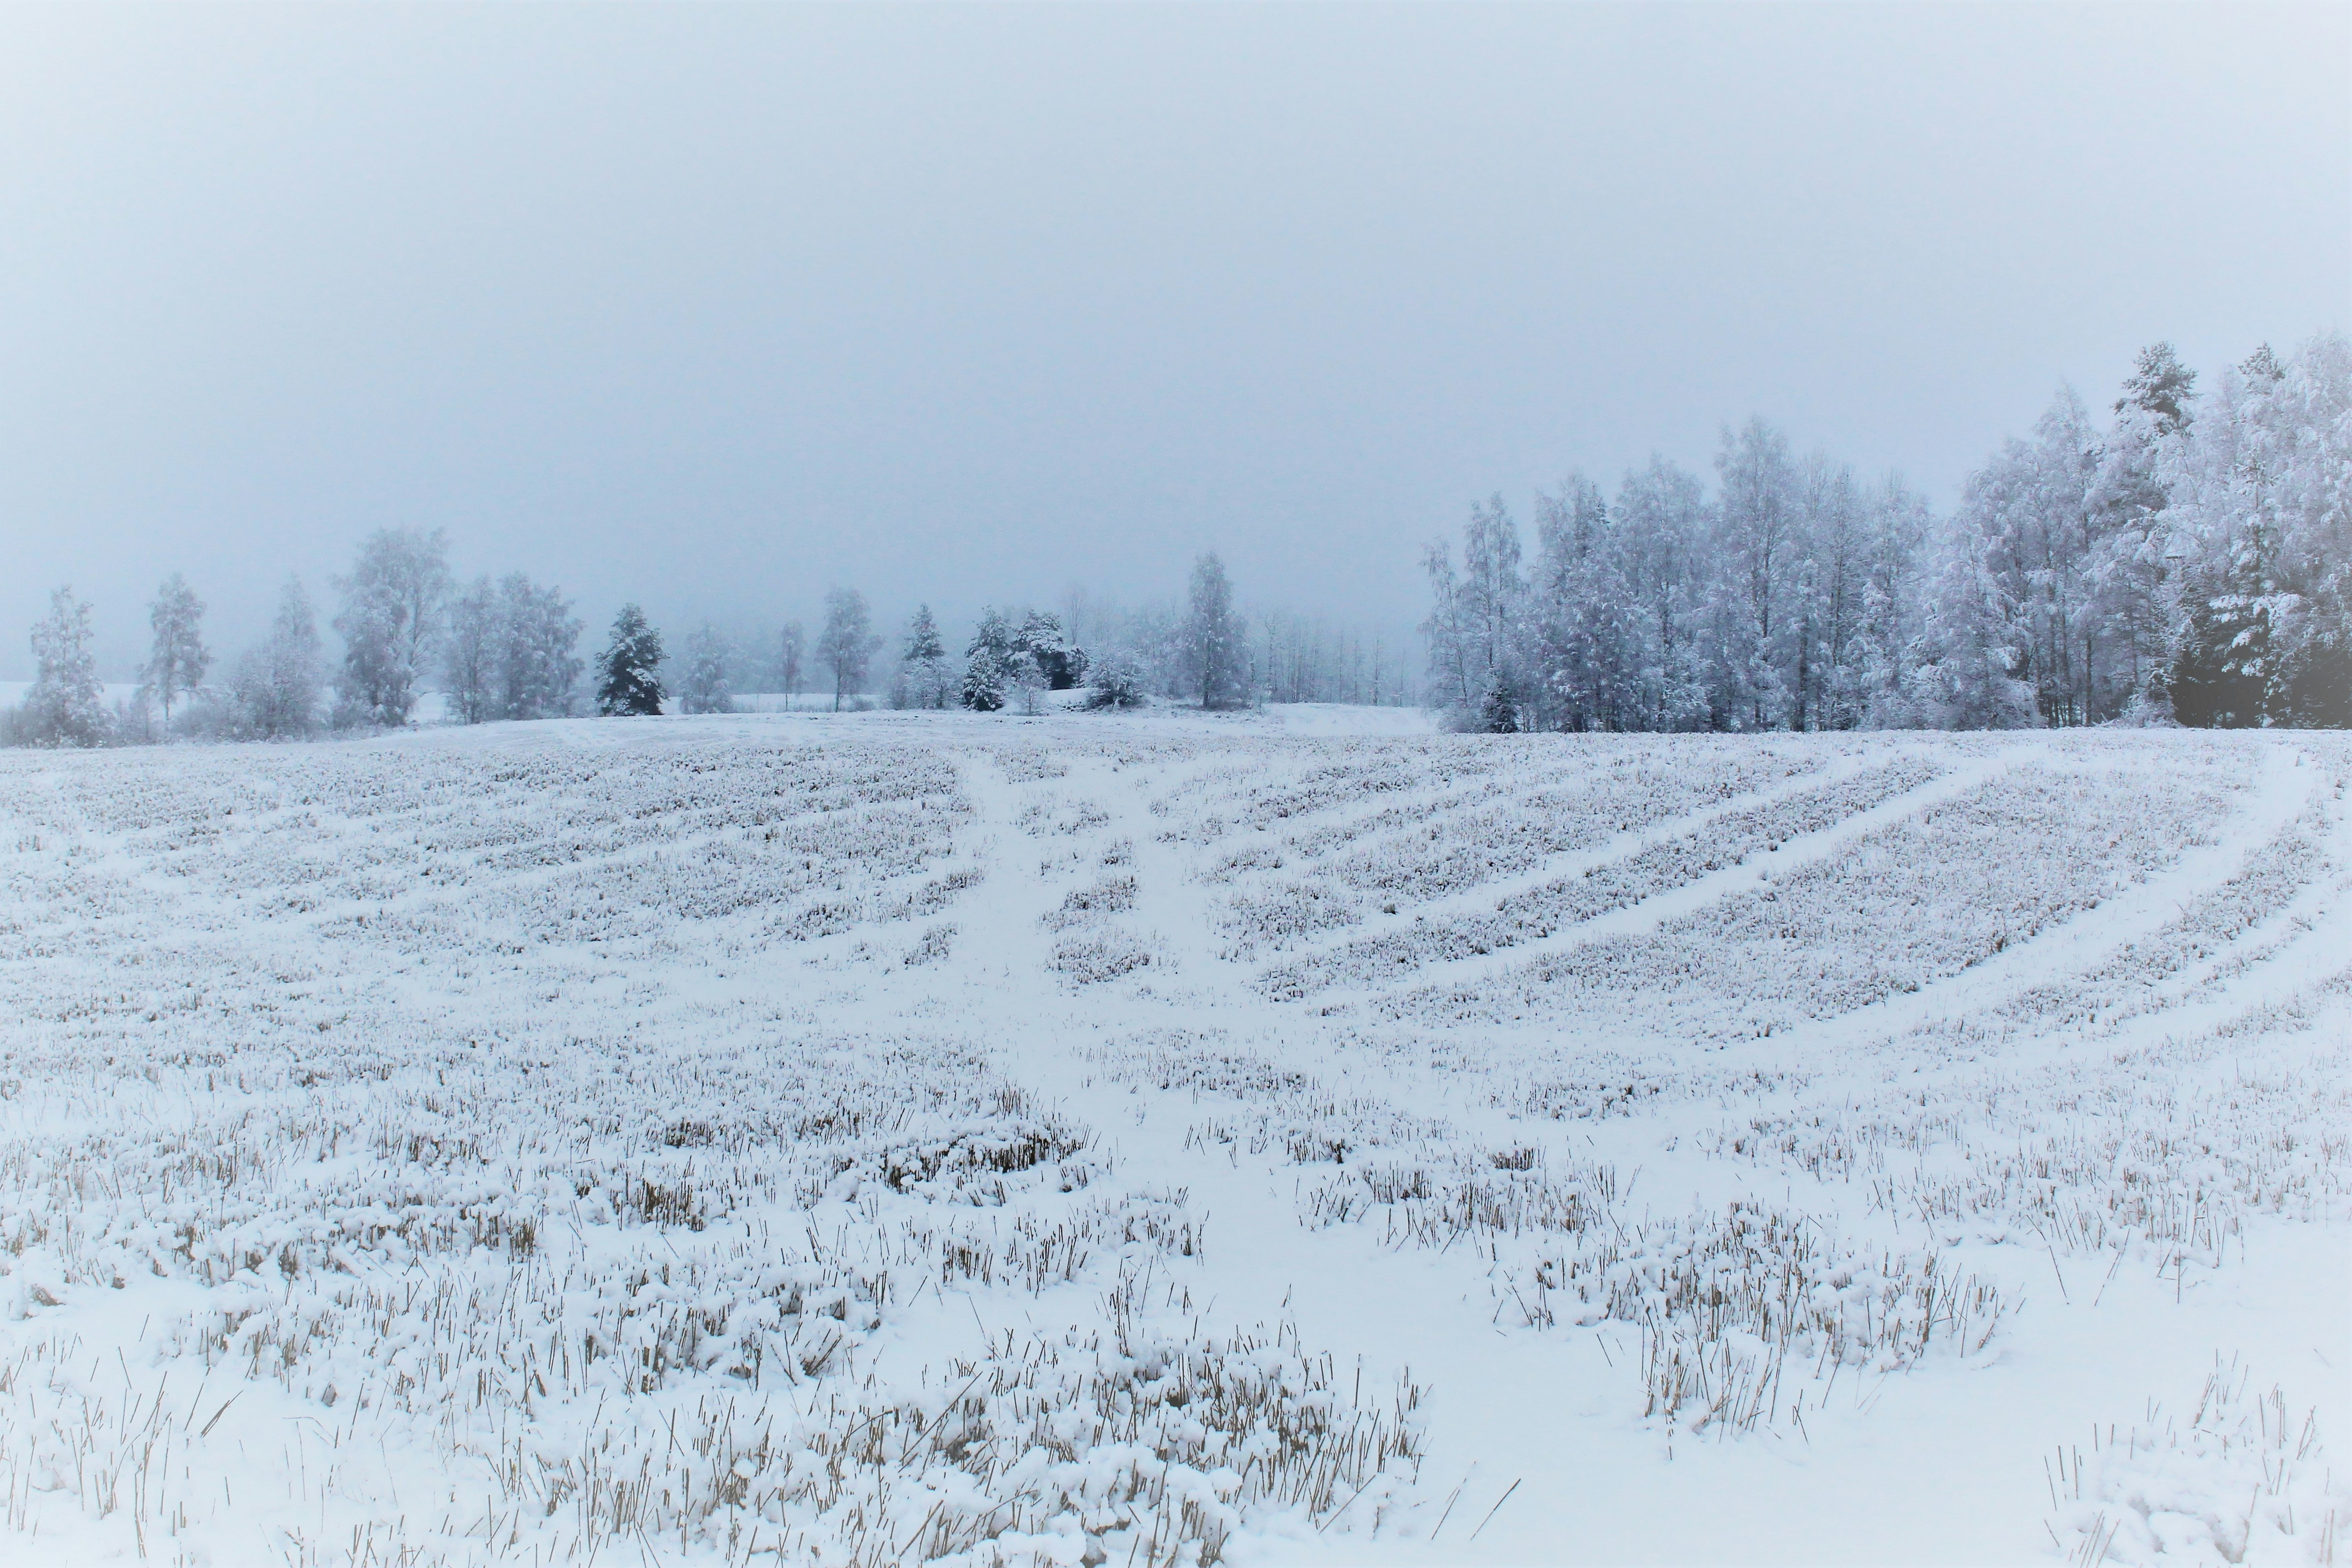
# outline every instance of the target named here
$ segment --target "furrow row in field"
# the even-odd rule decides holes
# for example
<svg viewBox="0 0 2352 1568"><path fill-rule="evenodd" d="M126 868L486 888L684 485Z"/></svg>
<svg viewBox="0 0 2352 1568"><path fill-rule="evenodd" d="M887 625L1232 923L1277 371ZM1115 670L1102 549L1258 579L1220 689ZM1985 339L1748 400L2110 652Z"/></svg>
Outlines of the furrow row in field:
<svg viewBox="0 0 2352 1568"><path fill-rule="evenodd" d="M1511 965L1506 952L1482 970L1380 1000L1383 1016L1495 1023L1545 1017L1574 1021L1604 1007L1613 1027L1701 1038L1755 1037L1853 1010L1962 972L2150 877L2228 813L2228 790L2193 773L2136 772L2126 791L2112 774L2060 773L2028 763L2003 771L1996 760L1857 816L1804 846L1807 852L1737 889L1706 877L1684 888L1680 902L1715 893L1696 908L1622 910L1649 929L1571 931L1560 950ZM2020 843L2036 846L2032 855L2006 851Z"/></svg>
<svg viewBox="0 0 2352 1568"><path fill-rule="evenodd" d="M1939 776L1936 763L1906 756L1881 766L1863 767L1833 784L1790 789L1763 805L1706 814L1699 825L1613 859L1595 854L1579 875L1551 874L1535 887L1506 896L1489 913L1400 915L1383 933L1271 967L1259 979L1265 992L1276 999L1297 999L1343 985L1391 984L1425 967L1526 947L1614 911L1630 909L1786 847L1862 814L1912 795ZM1630 847L1654 835L1613 841Z"/></svg>

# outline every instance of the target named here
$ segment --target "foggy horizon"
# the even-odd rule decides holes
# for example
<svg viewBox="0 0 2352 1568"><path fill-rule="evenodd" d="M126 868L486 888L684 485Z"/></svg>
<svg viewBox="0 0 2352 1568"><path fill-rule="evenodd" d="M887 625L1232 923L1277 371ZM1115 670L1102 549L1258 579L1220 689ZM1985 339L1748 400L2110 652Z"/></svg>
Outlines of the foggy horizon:
<svg viewBox="0 0 2352 1568"><path fill-rule="evenodd" d="M887 635L926 600L956 641L983 603L1058 607L1072 586L1129 605L1176 596L1197 552L1221 552L1242 601L1401 635L1426 611L1418 552L1494 491L1518 511L1575 468L1608 488L1655 450L1707 477L1720 430L1757 414L1867 475L1898 470L1942 512L2004 437L2025 433L2062 382L2104 409L2142 345L2168 339L2201 372L2352 324L2352 16L2339 7L2147 10L1986 8L510 11L18 9L0 19L0 214L9 395L0 449L0 679L31 675L24 633L62 582L93 603L100 670L131 679L157 581L185 572L224 657L259 636L289 570L331 616L331 579L378 527L446 528L458 578L522 570L573 596L592 646L626 599L675 639L705 620L739 634L817 618L828 587L860 587Z"/></svg>

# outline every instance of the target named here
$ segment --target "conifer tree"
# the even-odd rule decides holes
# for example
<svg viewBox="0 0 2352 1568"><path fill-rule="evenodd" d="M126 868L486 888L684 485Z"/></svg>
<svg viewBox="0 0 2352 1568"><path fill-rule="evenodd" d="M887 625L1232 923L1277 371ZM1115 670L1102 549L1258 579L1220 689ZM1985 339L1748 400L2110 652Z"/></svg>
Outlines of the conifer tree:
<svg viewBox="0 0 2352 1568"><path fill-rule="evenodd" d="M638 605L633 603L623 605L612 627L611 640L598 662L600 679L598 689L599 713L604 716L659 714L665 692L657 673L664 655L660 634L648 625Z"/></svg>
<svg viewBox="0 0 2352 1568"><path fill-rule="evenodd" d="M1181 631L1181 661L1188 689L1204 709L1228 708L1246 700L1244 626L1233 609L1230 582L1219 558L1212 552L1197 558L1191 578L1187 616Z"/></svg>
<svg viewBox="0 0 2352 1568"><path fill-rule="evenodd" d="M1492 678L1482 703L1480 717L1480 730L1489 733L1516 733L1521 730L1519 705L1511 689L1507 676L1498 670Z"/></svg>
<svg viewBox="0 0 2352 1568"><path fill-rule="evenodd" d="M1048 689L1069 690L1083 682L1087 666L1087 654L1069 640L1059 617L1049 612L1034 611L1028 614L1013 640L1015 648L1031 656Z"/></svg>
<svg viewBox="0 0 2352 1568"><path fill-rule="evenodd" d="M1014 653L1014 634L1006 617L992 606L985 609L967 650L961 700L965 708L977 711L994 711L1003 708L1010 678L1010 665Z"/></svg>
<svg viewBox="0 0 2352 1568"><path fill-rule="evenodd" d="M2159 435L2174 435L2188 426L2190 417L2188 405L2195 396L2196 374L2180 363L2170 342L2160 342L2139 351L2133 374L2125 380L2123 395L2115 403L2115 412L2123 413L2137 408L2154 417Z"/></svg>
<svg viewBox="0 0 2352 1568"><path fill-rule="evenodd" d="M952 685L945 647L928 604L919 605L909 626L901 660L897 694L899 706L938 710L948 706Z"/></svg>

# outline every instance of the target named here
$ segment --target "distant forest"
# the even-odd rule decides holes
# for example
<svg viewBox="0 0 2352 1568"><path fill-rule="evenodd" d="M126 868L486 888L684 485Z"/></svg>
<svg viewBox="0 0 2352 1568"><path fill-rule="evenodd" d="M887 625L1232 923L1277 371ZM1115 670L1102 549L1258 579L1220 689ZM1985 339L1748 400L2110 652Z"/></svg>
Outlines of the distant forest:
<svg viewBox="0 0 2352 1568"><path fill-rule="evenodd" d="M134 697L109 703L91 651L90 605L62 586L32 635L37 677L21 705L0 712L0 737L16 743L89 746L191 737L274 738L408 725L429 691L450 721L733 710L741 693L822 694L831 705L1042 711L1048 691L1081 691L1089 709L1180 701L1214 710L1265 702L1426 703L1465 731L1733 731L2172 723L2203 727L2352 726L2352 344L2330 333L2281 361L2266 345L2202 386L2168 343L2147 348L2104 414L2062 389L2027 438L2007 440L1968 480L1958 510L1941 519L1896 477L1866 480L1822 451L1801 457L1760 417L1724 434L1713 484L1661 457L1622 479L1612 500L1580 472L1535 500L1533 557L1501 496L1472 508L1460 547L1429 546L1425 649L1279 610L1244 614L1218 557L1201 555L1180 598L1134 610L1074 595L1061 611L992 607L953 642L924 605L894 635L878 629L862 592L835 588L813 637L795 620L751 647L702 625L672 650L635 604L624 607L592 658L566 595L521 574L457 583L442 531L379 530L335 586L340 658L331 660L310 593L289 578L268 637L221 668L204 639L204 603L180 573L164 580L149 609L152 644Z"/></svg>

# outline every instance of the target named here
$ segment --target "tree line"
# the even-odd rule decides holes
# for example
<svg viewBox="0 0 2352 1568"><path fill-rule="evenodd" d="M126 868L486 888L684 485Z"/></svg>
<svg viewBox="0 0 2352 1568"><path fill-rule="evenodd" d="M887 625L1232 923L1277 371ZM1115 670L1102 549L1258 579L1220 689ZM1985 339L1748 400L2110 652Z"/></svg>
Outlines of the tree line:
<svg viewBox="0 0 2352 1568"><path fill-rule="evenodd" d="M1723 731L2063 726L2126 721L2217 726L2352 724L2352 347L2330 333L2282 361L2265 345L2203 391L2167 342L2143 350L2104 420L2063 388L2027 438L2008 440L1967 481L1958 510L1941 520L1896 477L1865 480L1822 451L1796 456L1784 435L1759 418L1723 434L1711 491L1699 476L1659 457L1623 478L1612 500L1580 472L1536 498L1533 560L1500 495L1472 509L1457 557L1443 541L1426 551L1431 699L1471 729Z"/></svg>
<svg viewBox="0 0 2352 1568"><path fill-rule="evenodd" d="M203 637L204 603L180 572L165 578L150 607L151 649L131 702L109 707L91 651L90 605L64 585L52 593L49 614L32 629L36 678L19 707L5 715L7 738L19 743L89 746L168 738L278 739L309 736L328 729L376 729L407 724L428 684L442 691L449 716L463 721L552 717L572 712L583 666L575 652L582 627L562 591L519 573L457 587L449 570L446 532L385 528L366 540L350 574L333 580L341 602L331 624L342 643L340 666L331 666L312 599L297 575L284 584L268 636L241 653L214 681L215 658Z"/></svg>
<svg viewBox="0 0 2352 1568"><path fill-rule="evenodd" d="M169 738L278 739L407 725L427 689L440 692L446 719L465 723L568 716L588 708L602 715L730 712L741 681L767 677L796 700L812 676L829 685L834 708L867 705L884 639L862 592L844 587L826 595L824 621L813 640L797 621L783 626L764 672L707 623L687 637L677 660L636 604L624 605L593 663L578 651L583 626L562 590L518 573L459 585L450 572L446 531L383 528L363 542L351 574L334 579L341 660L331 665L313 602L298 577L287 580L268 635L229 664L218 680L202 627L206 607L181 573L165 579L150 607L152 647L131 701L109 707L91 649L90 605L61 586L32 635L37 677L20 707L0 714L6 739L20 743L87 746ZM986 609L957 660L927 604L908 624L887 689L896 707L1039 711L1045 692L1084 689L1087 707L1129 709L1158 698L1225 709L1261 699L1331 700L1328 675L1364 679L1363 643L1290 617L1265 616L1265 676L1223 564L1213 552L1198 559L1181 607L1127 613L1080 598L1074 613L1097 639L1087 647L1053 611Z"/></svg>

